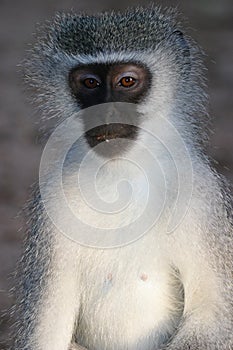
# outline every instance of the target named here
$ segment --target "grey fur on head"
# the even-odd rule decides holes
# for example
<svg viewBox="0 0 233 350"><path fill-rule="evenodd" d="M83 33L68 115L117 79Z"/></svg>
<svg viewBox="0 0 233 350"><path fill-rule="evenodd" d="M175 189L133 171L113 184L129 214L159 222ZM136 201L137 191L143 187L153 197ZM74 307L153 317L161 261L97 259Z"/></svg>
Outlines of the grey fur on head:
<svg viewBox="0 0 233 350"><path fill-rule="evenodd" d="M72 100L70 100L69 109L67 102L71 96L67 78L70 70L79 65L94 62L134 61L146 64L154 75L153 59L148 64L148 58L158 53L158 57L169 57L170 73L177 79L176 95L177 105L189 118L188 123L193 124L201 131L201 140L206 139L206 135L203 136L207 124L206 101L206 95L204 91L205 81L202 62L202 52L190 37L182 34L182 27L177 18L177 12L172 9L162 10L158 7L152 5L146 8L142 7L130 8L122 12L106 12L95 15L90 15L70 13L66 14L57 14L51 22L39 29L36 45L29 51L28 58L24 63L25 73L27 84L38 91L36 98L37 105L42 106L42 114L46 119L56 117L59 121L64 119L63 110L66 105L66 118L77 111L77 107L72 109Z"/></svg>
<svg viewBox="0 0 233 350"><path fill-rule="evenodd" d="M51 36L51 41L54 52L63 51L68 54L75 54L95 55L104 52L124 51L125 52L134 50L138 51L153 50L165 39L167 39L177 28L177 24L175 20L175 14L167 10L164 14L156 7L146 8L140 8L130 9L123 13L114 12L108 13L103 13L96 16L77 15L72 14L57 16L50 34Z"/></svg>

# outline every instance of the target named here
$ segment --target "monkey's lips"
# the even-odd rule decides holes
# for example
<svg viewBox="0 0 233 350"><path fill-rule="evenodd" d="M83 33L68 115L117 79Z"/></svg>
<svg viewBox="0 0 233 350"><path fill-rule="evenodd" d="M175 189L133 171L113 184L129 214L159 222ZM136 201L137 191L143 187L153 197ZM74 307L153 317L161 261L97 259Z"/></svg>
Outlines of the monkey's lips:
<svg viewBox="0 0 233 350"><path fill-rule="evenodd" d="M121 138L128 139L132 140L136 138L138 130L137 126L127 124L117 123L113 123L109 124L104 124L100 126L94 128L86 132L85 135L86 139L88 143L91 147L94 147L100 143L104 142L108 142L111 140Z"/></svg>

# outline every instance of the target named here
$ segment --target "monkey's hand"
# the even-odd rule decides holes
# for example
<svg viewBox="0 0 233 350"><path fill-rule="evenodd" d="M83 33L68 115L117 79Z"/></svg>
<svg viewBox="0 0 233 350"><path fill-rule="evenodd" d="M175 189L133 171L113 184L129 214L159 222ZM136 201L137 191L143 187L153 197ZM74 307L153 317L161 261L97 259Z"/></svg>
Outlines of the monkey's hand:
<svg viewBox="0 0 233 350"><path fill-rule="evenodd" d="M75 343L72 343L69 348L68 350L87 350L87 349Z"/></svg>
<svg viewBox="0 0 233 350"><path fill-rule="evenodd" d="M192 334L192 330L190 328L189 333L188 333L182 337L178 334L171 342L160 349L161 350L199 350L210 349L208 350L220 349L224 350L227 348L223 347L218 347L222 345L217 345L216 341L213 341L202 334L200 334L198 339L198 335L196 335Z"/></svg>
<svg viewBox="0 0 233 350"><path fill-rule="evenodd" d="M220 327L220 322L216 321L210 325L211 319L204 318L200 318L196 317L193 314L188 317L184 318L177 332L171 341L159 350L202 350L206 349L211 350L228 350L232 349L232 333L227 331L231 326L230 316L228 316L228 319L222 315L218 318L222 320L223 328Z"/></svg>

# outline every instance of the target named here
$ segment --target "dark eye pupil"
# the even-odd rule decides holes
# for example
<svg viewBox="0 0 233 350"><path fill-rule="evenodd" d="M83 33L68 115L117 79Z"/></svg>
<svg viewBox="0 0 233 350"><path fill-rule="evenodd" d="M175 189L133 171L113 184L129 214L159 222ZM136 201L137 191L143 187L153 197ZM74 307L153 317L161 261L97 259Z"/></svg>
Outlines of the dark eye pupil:
<svg viewBox="0 0 233 350"><path fill-rule="evenodd" d="M129 76L130 77L125 77L121 79L120 84L121 86L126 87L130 87L134 85L135 84L135 80L134 78Z"/></svg>
<svg viewBox="0 0 233 350"><path fill-rule="evenodd" d="M86 80L85 78L84 85L88 88L94 88L100 85L99 84L99 83L96 79L92 78L87 78Z"/></svg>

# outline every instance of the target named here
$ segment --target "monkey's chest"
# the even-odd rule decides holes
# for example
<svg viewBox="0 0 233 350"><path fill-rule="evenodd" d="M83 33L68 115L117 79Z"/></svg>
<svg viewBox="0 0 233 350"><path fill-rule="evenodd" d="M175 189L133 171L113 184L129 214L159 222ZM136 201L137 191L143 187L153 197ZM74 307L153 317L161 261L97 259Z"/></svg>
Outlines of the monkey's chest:
<svg viewBox="0 0 233 350"><path fill-rule="evenodd" d="M118 350L132 349L155 350L155 346L159 346L174 330L180 316L180 310L178 306L180 303L180 297L171 276L169 274L167 268L160 265L156 271L151 264L144 263L140 264L132 262L124 265L111 264L105 265L101 264L88 273L83 290L82 302L79 320L80 323L79 328L81 331L78 336L82 344L88 348L95 350L114 349Z"/></svg>

